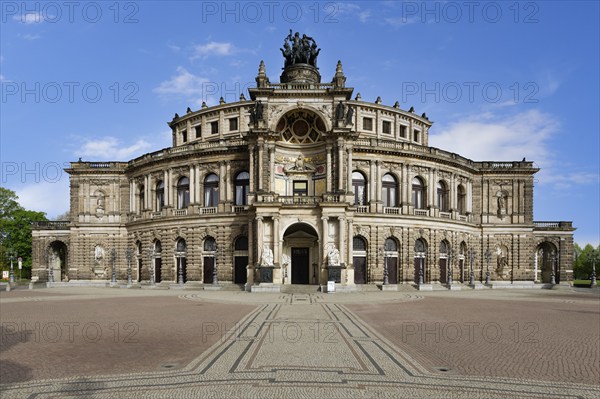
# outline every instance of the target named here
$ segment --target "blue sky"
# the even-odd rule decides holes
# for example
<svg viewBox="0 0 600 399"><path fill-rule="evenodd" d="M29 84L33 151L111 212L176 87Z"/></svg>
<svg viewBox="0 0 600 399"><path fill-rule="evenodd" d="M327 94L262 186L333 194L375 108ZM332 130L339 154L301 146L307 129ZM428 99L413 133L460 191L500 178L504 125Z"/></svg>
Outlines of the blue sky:
<svg viewBox="0 0 600 399"><path fill-rule="evenodd" d="M398 100L402 109L413 107L434 121L429 144L478 160L532 160L543 170L536 175L534 210L536 220L572 220L577 228L575 238L578 243L599 243L599 108L599 28L600 14L598 2L407 2L167 2L19 2L3 1L1 5L0 37L1 185L17 191L23 206L55 216L68 210L68 175L59 169L82 156L83 160L126 160L170 145L170 131L165 123L189 106L196 110L203 101L214 105L220 96L232 103L254 80L260 60L264 59L270 80L277 83L283 62L279 49L290 29L311 35L322 49L317 63L324 81L331 81L337 60L342 60L348 84L368 102L380 96L384 104L392 105Z"/></svg>

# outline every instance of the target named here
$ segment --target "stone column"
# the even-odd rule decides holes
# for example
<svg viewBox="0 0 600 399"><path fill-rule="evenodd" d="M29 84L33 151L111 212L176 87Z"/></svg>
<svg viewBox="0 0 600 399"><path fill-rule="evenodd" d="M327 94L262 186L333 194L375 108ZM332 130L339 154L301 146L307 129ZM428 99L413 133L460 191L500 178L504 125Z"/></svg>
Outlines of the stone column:
<svg viewBox="0 0 600 399"><path fill-rule="evenodd" d="M169 171L164 169L163 174L163 178L164 194L163 192L164 198L164 206L169 206L170 199L169 196L170 191L169 184Z"/></svg>
<svg viewBox="0 0 600 399"><path fill-rule="evenodd" d="M275 190L274 184L275 186L274 178L275 172L274 174L275 162L275 150L274 145L269 145L268 149L269 151L269 183L268 192L274 192Z"/></svg>
<svg viewBox="0 0 600 399"><path fill-rule="evenodd" d="M466 185L466 207L467 213L471 214L472 212L472 200L473 196L472 195L472 190L473 186L471 180L469 180ZM482 201L482 205L483 207L483 203Z"/></svg>
<svg viewBox="0 0 600 399"><path fill-rule="evenodd" d="M197 205L202 203L202 198L200 177L200 167L199 165L195 165L195 172L194 176L195 182L194 181L195 193L195 197Z"/></svg>
<svg viewBox="0 0 600 399"><path fill-rule="evenodd" d="M262 142L260 142L258 148L258 172L257 170L258 178L258 190L261 191L263 190L263 146Z"/></svg>
<svg viewBox="0 0 600 399"><path fill-rule="evenodd" d="M254 161L254 152L255 148L254 145L250 145L249 148L249 186L250 192L255 192L256 190L254 186L255 176L254 177L255 172Z"/></svg>
<svg viewBox="0 0 600 399"><path fill-rule="evenodd" d="M332 160L331 152L332 150L332 146L328 144L327 143L326 150L327 173L326 176L326 190L328 193L332 192L332 181L333 177Z"/></svg>
<svg viewBox="0 0 600 399"><path fill-rule="evenodd" d="M368 197L369 202L372 202L376 200L376 198L374 192L375 183L374 183L376 178L375 173L375 162L374 160L370 160L370 171L368 181L369 194Z"/></svg>
<svg viewBox="0 0 600 399"><path fill-rule="evenodd" d="M256 218L257 222L257 238L256 242L257 246L257 254L258 258L257 261L260 261L262 256L263 239L264 233L263 218L260 216Z"/></svg>
<svg viewBox="0 0 600 399"><path fill-rule="evenodd" d="M346 192L350 191L352 187L352 179L353 163L352 165L353 159L353 150L351 146L347 146L347 160L348 164L347 177Z"/></svg>
<svg viewBox="0 0 600 399"><path fill-rule="evenodd" d="M136 210L135 204L136 200L135 195L135 182L132 178L129 183L130 187L130 212L135 213L135 208Z"/></svg>
<svg viewBox="0 0 600 399"><path fill-rule="evenodd" d="M254 284L254 272L255 268L254 251L255 242L254 239L253 222L250 220L248 223L248 256L247 279L247 286ZM249 288L246 289L249 290Z"/></svg>
<svg viewBox="0 0 600 399"><path fill-rule="evenodd" d="M233 201L232 194L232 188L230 183L231 177L231 161L227 160L226 163L225 174L224 179L225 183L226 197L227 202L231 202Z"/></svg>
<svg viewBox="0 0 600 399"><path fill-rule="evenodd" d="M338 190L342 191L343 189L343 153L344 148L343 147L343 142L340 138L338 141L338 160L337 164L338 172Z"/></svg>
<svg viewBox="0 0 600 399"><path fill-rule="evenodd" d="M346 227L345 220L347 220L343 217L339 217L338 219L339 225L339 244L340 262L344 262L346 256L345 251L345 231Z"/></svg>
<svg viewBox="0 0 600 399"><path fill-rule="evenodd" d="M323 216L322 218L321 216L322 224L322 238L321 243L322 241L322 247L323 259L325 258L326 254L326 249L328 242L329 237L328 226L328 222L329 218L327 216Z"/></svg>
<svg viewBox="0 0 600 399"><path fill-rule="evenodd" d="M144 209L150 209L151 207L151 200L152 190L153 180L151 175L146 175L145 178L145 198Z"/></svg>
<svg viewBox="0 0 600 399"><path fill-rule="evenodd" d="M281 243L279 237L279 218L274 216L273 221L273 242L274 262L279 264L281 267L281 250L280 245Z"/></svg>
<svg viewBox="0 0 600 399"><path fill-rule="evenodd" d="M195 181L195 169L193 165L190 165L189 170L189 179L188 177L189 183L189 188L190 204L192 204L196 202L195 189L196 186Z"/></svg>

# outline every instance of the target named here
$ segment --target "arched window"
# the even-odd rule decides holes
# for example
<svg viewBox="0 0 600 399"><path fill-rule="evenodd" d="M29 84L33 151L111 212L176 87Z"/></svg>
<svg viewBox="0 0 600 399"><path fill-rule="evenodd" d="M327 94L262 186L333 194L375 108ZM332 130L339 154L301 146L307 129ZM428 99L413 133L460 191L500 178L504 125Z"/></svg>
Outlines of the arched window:
<svg viewBox="0 0 600 399"><path fill-rule="evenodd" d="M183 253L185 253L187 249L187 245L185 239L182 238L178 240L176 244L176 252Z"/></svg>
<svg viewBox="0 0 600 399"><path fill-rule="evenodd" d="M427 249L425 241L422 239L420 238L416 240L415 245L415 249L414 249L416 254L421 254L425 255Z"/></svg>
<svg viewBox="0 0 600 399"><path fill-rule="evenodd" d="M177 184L178 209L186 209L189 205L189 179L185 176L180 178Z"/></svg>
<svg viewBox="0 0 600 399"><path fill-rule="evenodd" d="M449 246L447 242L447 241L444 240L440 242L440 256L447 256Z"/></svg>
<svg viewBox="0 0 600 399"><path fill-rule="evenodd" d="M398 250L398 245L396 241L392 238L387 238L385 241L384 248L386 252L397 252Z"/></svg>
<svg viewBox="0 0 600 399"><path fill-rule="evenodd" d="M138 212L140 212L145 209L145 186L143 185L141 185L139 189L139 205Z"/></svg>
<svg viewBox="0 0 600 399"><path fill-rule="evenodd" d="M204 240L204 244L203 247L205 252L213 252L217 250L217 245L215 239L212 237L208 237Z"/></svg>
<svg viewBox="0 0 600 399"><path fill-rule="evenodd" d="M219 179L217 175L213 173L208 175L204 180L204 207L217 207L219 200L219 195L218 191L219 187Z"/></svg>
<svg viewBox="0 0 600 399"><path fill-rule="evenodd" d="M356 236L354 237L353 238L353 250L356 251L366 251L366 242L362 237Z"/></svg>
<svg viewBox="0 0 600 399"><path fill-rule="evenodd" d="M250 176L248 172L242 171L237 174L235 178L235 205L242 206L247 204L247 197L249 190L249 180Z"/></svg>
<svg viewBox="0 0 600 399"><path fill-rule="evenodd" d="M459 214L464 215L466 212L466 194L463 185L459 185L457 188L457 209Z"/></svg>
<svg viewBox="0 0 600 399"><path fill-rule="evenodd" d="M165 198L164 191L164 183L163 181L159 181L156 186L156 211L161 211L165 204L164 199Z"/></svg>
<svg viewBox="0 0 600 399"><path fill-rule="evenodd" d="M366 205L367 201L367 182L365 176L361 172L355 171L352 174L352 183L355 199L355 205L362 206Z"/></svg>
<svg viewBox="0 0 600 399"><path fill-rule="evenodd" d="M248 249L248 238L244 236L241 236L237 238L234 245L234 250L239 251L247 251Z"/></svg>
<svg viewBox="0 0 600 399"><path fill-rule="evenodd" d="M447 212L448 210L448 191L446 185L443 181L439 181L437 184L437 204L441 212Z"/></svg>
<svg viewBox="0 0 600 399"><path fill-rule="evenodd" d="M388 173L383 176L382 181L382 191L383 207L398 207L397 198L397 182L395 177Z"/></svg>
<svg viewBox="0 0 600 399"><path fill-rule="evenodd" d="M412 202L415 209L424 209L424 185L422 180L419 176L412 179Z"/></svg>
<svg viewBox="0 0 600 399"><path fill-rule="evenodd" d="M160 254L162 251L162 247L161 242L157 240L154 244L154 249L155 255Z"/></svg>

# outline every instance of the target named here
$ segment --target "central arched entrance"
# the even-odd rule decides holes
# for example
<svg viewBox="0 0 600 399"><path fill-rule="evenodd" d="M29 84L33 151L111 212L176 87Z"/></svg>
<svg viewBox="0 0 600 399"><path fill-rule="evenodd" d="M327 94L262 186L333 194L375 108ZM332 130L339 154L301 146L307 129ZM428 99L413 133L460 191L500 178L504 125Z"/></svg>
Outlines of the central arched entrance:
<svg viewBox="0 0 600 399"><path fill-rule="evenodd" d="M295 223L287 228L283 236L283 240L284 244L283 249L283 267L284 283L289 284L319 284L319 272L318 268L319 262L318 239L318 234L312 226L304 223Z"/></svg>

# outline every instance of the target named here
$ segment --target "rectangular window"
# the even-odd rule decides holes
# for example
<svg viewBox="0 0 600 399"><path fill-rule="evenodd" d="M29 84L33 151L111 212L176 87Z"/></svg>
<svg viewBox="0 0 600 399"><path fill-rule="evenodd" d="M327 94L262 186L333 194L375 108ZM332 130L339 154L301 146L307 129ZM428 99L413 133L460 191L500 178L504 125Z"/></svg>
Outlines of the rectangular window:
<svg viewBox="0 0 600 399"><path fill-rule="evenodd" d="M185 143L187 142L187 130L184 130L181 132L182 142Z"/></svg>
<svg viewBox="0 0 600 399"><path fill-rule="evenodd" d="M218 134L219 132L219 122L217 121L215 121L210 123L211 127L211 134Z"/></svg>
<svg viewBox="0 0 600 399"><path fill-rule="evenodd" d="M414 129L416 130L413 131L413 141L418 142L420 142L420 134L419 130Z"/></svg>
<svg viewBox="0 0 600 399"><path fill-rule="evenodd" d="M404 125L400 125L400 135L402 138L406 138L407 131L407 127Z"/></svg>
<svg viewBox="0 0 600 399"><path fill-rule="evenodd" d="M233 118L229 119L229 131L237 131L238 129L238 118Z"/></svg>
<svg viewBox="0 0 600 399"><path fill-rule="evenodd" d="M308 194L308 181L294 181L293 184L293 195L296 196L307 196Z"/></svg>
<svg viewBox="0 0 600 399"><path fill-rule="evenodd" d="M382 128L382 132L386 134L391 134L391 122L389 121L383 121Z"/></svg>
<svg viewBox="0 0 600 399"><path fill-rule="evenodd" d="M201 138L202 134L202 131L201 126L196 126L195 129L195 135L196 139Z"/></svg>
<svg viewBox="0 0 600 399"><path fill-rule="evenodd" d="M363 130L367 130L372 131L373 129L373 119L371 118L363 118Z"/></svg>

